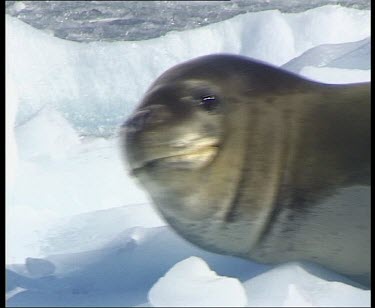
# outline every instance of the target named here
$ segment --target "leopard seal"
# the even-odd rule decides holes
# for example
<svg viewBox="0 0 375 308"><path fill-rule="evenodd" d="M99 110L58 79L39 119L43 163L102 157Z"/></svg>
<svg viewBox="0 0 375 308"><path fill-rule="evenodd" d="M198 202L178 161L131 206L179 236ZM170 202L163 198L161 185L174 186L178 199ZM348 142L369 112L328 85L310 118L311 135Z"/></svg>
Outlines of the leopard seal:
<svg viewBox="0 0 375 308"><path fill-rule="evenodd" d="M132 116L123 124L121 132L122 147L131 172L151 197L157 209L174 230L187 240L209 251L241 257L268 264L299 260L318 263L368 286L370 279L370 83L344 84L324 84L312 81L268 64L245 57L226 54L213 54L184 62L164 72L149 88Z"/></svg>

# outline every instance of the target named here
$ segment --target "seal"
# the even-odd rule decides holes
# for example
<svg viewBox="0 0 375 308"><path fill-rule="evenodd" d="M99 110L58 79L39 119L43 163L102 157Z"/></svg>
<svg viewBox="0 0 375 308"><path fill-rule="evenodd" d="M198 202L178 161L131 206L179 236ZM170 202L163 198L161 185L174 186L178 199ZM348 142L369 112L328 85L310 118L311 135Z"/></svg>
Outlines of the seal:
<svg viewBox="0 0 375 308"><path fill-rule="evenodd" d="M182 63L166 71L151 85L135 112L124 124L121 131L124 153L132 173L149 194L162 216L185 239L209 251L241 257L264 263L278 263L290 261L305 261L318 263L369 286L370 276L370 83L335 85L315 82L273 66L246 57L224 54L216 54L201 57Z"/></svg>

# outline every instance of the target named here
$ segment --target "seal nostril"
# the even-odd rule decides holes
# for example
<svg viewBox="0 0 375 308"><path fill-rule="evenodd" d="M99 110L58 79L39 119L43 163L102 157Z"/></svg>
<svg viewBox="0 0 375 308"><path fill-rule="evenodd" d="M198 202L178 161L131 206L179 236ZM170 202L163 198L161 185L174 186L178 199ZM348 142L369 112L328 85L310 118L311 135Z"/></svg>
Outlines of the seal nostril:
<svg viewBox="0 0 375 308"><path fill-rule="evenodd" d="M135 132L143 129L146 123L150 120L151 116L151 111L149 110L142 110L138 112L124 123L124 126L130 131Z"/></svg>

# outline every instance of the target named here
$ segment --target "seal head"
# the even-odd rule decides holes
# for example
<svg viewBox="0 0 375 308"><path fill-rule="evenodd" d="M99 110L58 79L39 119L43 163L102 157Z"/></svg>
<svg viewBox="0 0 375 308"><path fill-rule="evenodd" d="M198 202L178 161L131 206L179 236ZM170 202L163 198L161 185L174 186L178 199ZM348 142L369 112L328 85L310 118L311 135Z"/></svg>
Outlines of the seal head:
<svg viewBox="0 0 375 308"><path fill-rule="evenodd" d="M369 204L370 166L370 88L368 83L347 85L327 85L308 80L270 65L244 57L220 54L201 57L178 65L166 71L151 85L137 109L122 127L123 146L131 171L151 197L160 213L181 236L207 250L251 259L259 262L272 263L300 260L315 261L347 275L370 275L370 208ZM349 189L360 195L354 202L331 200Z"/></svg>

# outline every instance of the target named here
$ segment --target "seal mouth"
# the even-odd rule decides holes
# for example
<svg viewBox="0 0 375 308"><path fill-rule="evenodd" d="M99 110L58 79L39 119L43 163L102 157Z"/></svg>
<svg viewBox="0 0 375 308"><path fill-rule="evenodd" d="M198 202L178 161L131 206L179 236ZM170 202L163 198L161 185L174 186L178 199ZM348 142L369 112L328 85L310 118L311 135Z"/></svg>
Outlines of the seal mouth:
<svg viewBox="0 0 375 308"><path fill-rule="evenodd" d="M213 145L208 145L199 147L189 151L179 152L179 153L156 158L144 162L139 166L132 169L131 172L134 176L141 171L157 167L164 167L172 169L186 169L184 170L201 168L211 163L218 153L219 149L218 143Z"/></svg>

